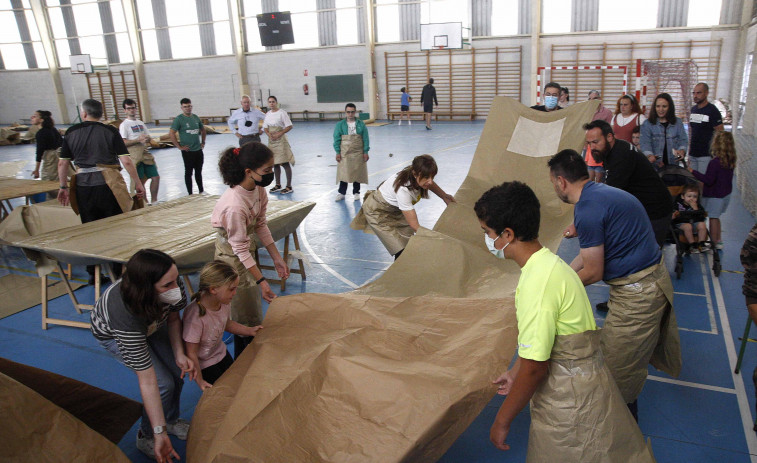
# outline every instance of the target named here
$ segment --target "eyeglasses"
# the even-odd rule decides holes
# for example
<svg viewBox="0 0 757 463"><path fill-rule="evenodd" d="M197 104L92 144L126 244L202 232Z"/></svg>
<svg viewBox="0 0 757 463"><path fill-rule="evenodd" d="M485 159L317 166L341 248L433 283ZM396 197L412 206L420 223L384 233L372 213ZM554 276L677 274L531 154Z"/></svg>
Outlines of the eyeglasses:
<svg viewBox="0 0 757 463"><path fill-rule="evenodd" d="M135 106L126 106L125 109L129 110L136 109L138 108Z"/></svg>
<svg viewBox="0 0 757 463"><path fill-rule="evenodd" d="M357 112L355 111L346 111L347 114L354 114Z"/></svg>

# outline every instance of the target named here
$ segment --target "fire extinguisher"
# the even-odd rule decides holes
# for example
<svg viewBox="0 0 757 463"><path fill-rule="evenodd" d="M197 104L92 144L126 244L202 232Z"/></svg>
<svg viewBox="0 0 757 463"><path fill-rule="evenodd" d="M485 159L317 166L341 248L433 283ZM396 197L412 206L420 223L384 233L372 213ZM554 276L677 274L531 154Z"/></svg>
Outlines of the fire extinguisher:
<svg viewBox="0 0 757 463"><path fill-rule="evenodd" d="M305 95L309 95L309 89L308 84L304 84L303 87L304 96Z"/></svg>

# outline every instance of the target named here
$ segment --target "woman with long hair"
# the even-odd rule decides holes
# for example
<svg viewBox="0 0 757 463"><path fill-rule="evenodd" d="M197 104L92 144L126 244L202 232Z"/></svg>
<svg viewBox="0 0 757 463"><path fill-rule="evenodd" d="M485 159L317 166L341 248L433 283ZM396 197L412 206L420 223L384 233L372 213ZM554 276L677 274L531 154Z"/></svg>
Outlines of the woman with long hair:
<svg viewBox="0 0 757 463"><path fill-rule="evenodd" d="M455 201L453 197L445 192L433 181L439 169L432 156L426 154L415 157L411 165L406 167L389 178L374 191L370 191L366 194L362 208L351 223L351 228L376 234L386 248L396 259L402 253L410 238L420 227L414 205L423 198L429 198L428 190L432 191L447 204Z"/></svg>
<svg viewBox="0 0 757 463"><path fill-rule="evenodd" d="M615 138L624 140L632 144L632 135L636 127L640 127L647 119L642 113L639 103L633 95L627 94L620 97L616 104L616 109L613 117L610 122Z"/></svg>
<svg viewBox="0 0 757 463"><path fill-rule="evenodd" d="M43 110L37 110L30 118L32 125L40 127L35 136L36 144L36 162L32 177L43 180L58 181L58 169L59 153L63 142L63 138L55 127L51 112Z"/></svg>
<svg viewBox="0 0 757 463"><path fill-rule="evenodd" d="M91 316L91 331L100 344L120 362L136 373L144 406L141 424L137 434L136 448L161 463L178 457L167 434L171 434L186 441L190 423L180 418L180 395L184 382L182 377L186 374L194 380L197 366L187 357L182 340L182 324L179 313L187 304L186 294L176 266L172 258L159 250L142 249L133 255L126 264L122 279L111 285L97 301Z"/></svg>
<svg viewBox="0 0 757 463"><path fill-rule="evenodd" d="M229 264L236 270L240 277L237 293L231 302L231 320L249 327L261 325L263 316L261 297L269 302L276 297L257 264L253 255L256 248L256 237L263 244L271 257L280 279L289 277L289 269L277 249L267 224L266 215L268 200L266 188L273 180L274 153L260 142L249 142L238 148L229 147L221 154L218 165L223 180L230 188L223 193L214 208L211 217L211 225L218 230L215 253L215 258ZM234 334L235 358L253 339Z"/></svg>
<svg viewBox="0 0 757 463"><path fill-rule="evenodd" d="M736 150L733 136L730 132L716 131L712 141L710 152L712 157L704 174L690 168L689 169L696 178L703 183L702 204L709 217L709 230L712 242L715 243L716 249L723 249L720 215L724 213L728 206L732 188L733 175L736 164Z"/></svg>
<svg viewBox="0 0 757 463"><path fill-rule="evenodd" d="M642 124L640 145L643 152L658 169L664 165L675 164L684 159L688 145L688 137L683 126L683 121L675 116L675 106L671 96L666 93L661 93L655 98L653 107L650 112L649 119Z"/></svg>

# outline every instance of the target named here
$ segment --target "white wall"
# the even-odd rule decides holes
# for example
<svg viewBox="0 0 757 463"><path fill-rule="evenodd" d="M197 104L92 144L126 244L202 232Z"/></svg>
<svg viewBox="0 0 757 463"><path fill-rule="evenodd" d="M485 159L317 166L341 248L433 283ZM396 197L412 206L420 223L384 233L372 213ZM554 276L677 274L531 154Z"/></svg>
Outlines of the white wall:
<svg viewBox="0 0 757 463"><path fill-rule="evenodd" d="M0 123L8 124L29 118L36 110L50 110L54 121L61 121L61 115L56 100L50 71L46 70L4 71L0 72Z"/></svg>

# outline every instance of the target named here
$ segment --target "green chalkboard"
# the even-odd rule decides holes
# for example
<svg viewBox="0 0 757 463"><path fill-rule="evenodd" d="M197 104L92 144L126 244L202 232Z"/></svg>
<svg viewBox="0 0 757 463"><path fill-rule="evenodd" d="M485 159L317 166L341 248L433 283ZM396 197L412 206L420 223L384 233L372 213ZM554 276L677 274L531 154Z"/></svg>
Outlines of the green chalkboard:
<svg viewBox="0 0 757 463"><path fill-rule="evenodd" d="M352 102L364 102L363 78L363 74L354 74L350 75L316 76L316 86L317 102L322 103L328 103L341 102L345 103Z"/></svg>

